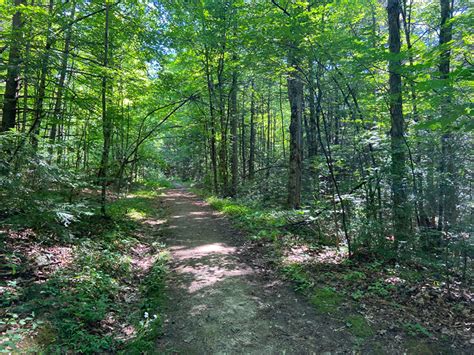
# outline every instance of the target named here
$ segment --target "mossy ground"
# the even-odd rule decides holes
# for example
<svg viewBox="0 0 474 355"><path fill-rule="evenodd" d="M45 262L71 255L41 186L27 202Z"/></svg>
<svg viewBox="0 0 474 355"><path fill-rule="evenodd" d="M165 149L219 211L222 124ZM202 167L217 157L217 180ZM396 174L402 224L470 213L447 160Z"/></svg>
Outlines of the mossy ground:
<svg viewBox="0 0 474 355"><path fill-rule="evenodd" d="M346 318L346 323L349 328L349 332L350 332L355 336L362 338L364 338L369 337L374 335L374 332L372 328L363 315L351 315Z"/></svg>
<svg viewBox="0 0 474 355"><path fill-rule="evenodd" d="M343 300L343 296L336 291L335 289L327 287L323 287L315 290L311 298L311 301L318 311L324 313L333 313L337 311L339 307Z"/></svg>

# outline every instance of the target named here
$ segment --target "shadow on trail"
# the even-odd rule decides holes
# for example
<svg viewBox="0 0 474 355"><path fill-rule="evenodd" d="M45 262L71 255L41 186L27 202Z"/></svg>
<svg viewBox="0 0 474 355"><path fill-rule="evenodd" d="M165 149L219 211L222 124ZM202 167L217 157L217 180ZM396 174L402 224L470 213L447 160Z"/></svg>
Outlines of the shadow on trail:
<svg viewBox="0 0 474 355"><path fill-rule="evenodd" d="M245 255L246 249L242 247L243 239L222 215L214 211L204 202L184 189L180 188L168 191L163 199L170 213L166 232L166 241L171 254L171 273L168 283L168 304L163 337L157 341L158 350L182 353L248 353L259 354L290 353L318 353L326 351L346 352L351 350L351 336L338 323L330 324L326 318L315 313L312 307L281 282L255 269L250 261L253 255Z"/></svg>

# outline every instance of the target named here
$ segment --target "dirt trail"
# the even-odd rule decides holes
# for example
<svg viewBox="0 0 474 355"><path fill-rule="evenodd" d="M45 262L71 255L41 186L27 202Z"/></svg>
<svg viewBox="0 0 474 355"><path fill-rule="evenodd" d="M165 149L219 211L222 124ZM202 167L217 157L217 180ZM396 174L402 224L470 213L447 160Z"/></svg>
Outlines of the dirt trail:
<svg viewBox="0 0 474 355"><path fill-rule="evenodd" d="M166 234L166 242L172 252L171 275L168 283L169 297L163 337L157 342L158 351L185 354L301 354L350 352L352 340L342 325L315 313L313 307L270 273L262 271L252 260L253 256L243 245L243 240L224 217L194 195L181 188L167 191L163 199L170 213Z"/></svg>

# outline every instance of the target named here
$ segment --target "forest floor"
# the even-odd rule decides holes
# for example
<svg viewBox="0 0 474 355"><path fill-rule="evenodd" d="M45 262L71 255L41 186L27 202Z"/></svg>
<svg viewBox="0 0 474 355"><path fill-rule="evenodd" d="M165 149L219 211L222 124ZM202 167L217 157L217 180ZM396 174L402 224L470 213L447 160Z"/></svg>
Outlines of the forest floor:
<svg viewBox="0 0 474 355"><path fill-rule="evenodd" d="M163 335L158 342L158 348L163 351L183 353L247 353L262 354L285 353L317 353L352 350L351 335L344 330L344 326L325 317L317 315L311 306L261 264L262 260L245 247L239 234L221 214L217 212L195 195L183 189L174 189L167 192L163 201L170 211L169 224L163 234L167 236L165 240L171 254L169 283L169 299Z"/></svg>
<svg viewBox="0 0 474 355"><path fill-rule="evenodd" d="M251 353L255 354L370 353L413 354L472 353L471 302L459 298L455 301L447 299L435 282L420 272L406 274L403 265L396 270L379 262L342 263L343 258L320 247L311 250L292 235L287 240L266 212L252 210L233 201L213 198L205 202L203 198L183 187L170 188L165 186L143 186L123 195L110 194L107 220L95 215L85 216L69 226L56 231L42 222L37 226L34 214L4 221L0 230L6 262L0 270L0 352L75 353ZM97 199L95 191L87 191L79 197L85 201Z"/></svg>
<svg viewBox="0 0 474 355"><path fill-rule="evenodd" d="M444 344L427 345L422 336L412 338L407 342L402 342L400 336L394 336L386 331L376 332L360 313L349 313L339 318L328 312L321 312L301 293L295 292L289 283L282 280L281 275L268 263L268 250L248 241L221 213L215 211L199 197L183 188L167 190L162 198L167 209L169 221L162 234L170 253L170 271L167 284L168 305L165 310L164 333L157 342L158 349L165 352L178 353L248 353L261 354L286 353L290 354L333 353L348 353L355 351L374 353L440 353L453 351ZM340 299L339 295L330 294L329 298ZM329 300L327 308L337 304Z"/></svg>

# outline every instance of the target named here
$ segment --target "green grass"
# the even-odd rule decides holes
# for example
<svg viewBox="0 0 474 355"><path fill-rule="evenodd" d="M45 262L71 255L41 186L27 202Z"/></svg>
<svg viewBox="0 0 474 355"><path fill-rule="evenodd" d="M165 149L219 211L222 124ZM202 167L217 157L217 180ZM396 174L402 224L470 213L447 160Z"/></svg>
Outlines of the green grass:
<svg viewBox="0 0 474 355"><path fill-rule="evenodd" d="M316 289L311 298L312 303L319 312L324 313L334 313L337 311L343 300L343 296L339 293L333 288L326 287Z"/></svg>
<svg viewBox="0 0 474 355"><path fill-rule="evenodd" d="M424 336L429 338L433 335L423 326L418 323L404 323L403 326L404 329L407 334L413 337L420 336Z"/></svg>
<svg viewBox="0 0 474 355"><path fill-rule="evenodd" d="M152 215L156 210L152 203L154 198L158 197L158 191L155 189L148 188L150 189L142 189L137 191L132 194L115 201L108 206L107 211L110 216L115 220L121 220L132 219L130 220L138 221Z"/></svg>
<svg viewBox="0 0 474 355"><path fill-rule="evenodd" d="M249 236L249 238L254 240L263 239L275 240L283 233L279 230L286 222L282 215L272 210L268 210L261 208L258 206L248 206L229 199L218 198L214 196L209 196L206 200L212 207L228 216L236 223L238 227L245 231ZM194 191L204 197L201 190L194 190Z"/></svg>

